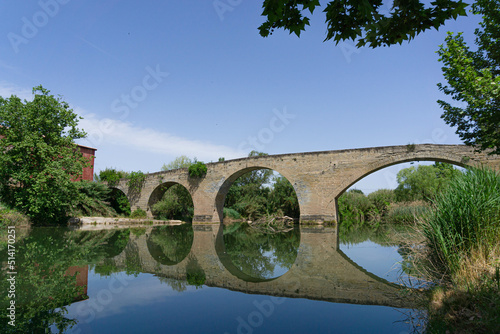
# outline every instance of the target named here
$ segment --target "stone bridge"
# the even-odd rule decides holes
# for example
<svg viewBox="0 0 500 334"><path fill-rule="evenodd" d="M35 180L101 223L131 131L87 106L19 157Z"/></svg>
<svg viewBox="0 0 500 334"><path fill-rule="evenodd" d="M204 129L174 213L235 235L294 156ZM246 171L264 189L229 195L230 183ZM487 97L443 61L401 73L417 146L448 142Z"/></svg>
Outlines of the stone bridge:
<svg viewBox="0 0 500 334"><path fill-rule="evenodd" d="M151 206L158 201L169 187L175 184L181 184L190 192L194 206L193 223L220 223L223 219L224 200L231 185L237 178L250 171L265 168L277 171L293 185L297 196L300 208L300 223L320 223L338 221L337 199L348 188L362 178L380 169L400 163L414 161L435 161L449 163L463 167L468 166L486 165L498 170L500 169L500 156L474 152L473 148L463 145L411 144L400 146L394 146L274 155L252 157L207 164L207 174L202 178L190 178L187 169L179 169L148 174L140 192L131 191L123 178L116 187L126 194L133 210L141 207L151 217Z"/></svg>
<svg viewBox="0 0 500 334"><path fill-rule="evenodd" d="M222 224L193 224L194 236L190 253L177 264L167 265L159 263L151 254L148 245L148 240L153 228L147 228L146 233L140 236L131 233L128 244L121 253L111 259L119 269L127 269L127 262L138 262L129 260L137 256L141 271L159 276L185 281L195 262L197 269L202 271L206 279L204 285L218 287L240 292L292 298L303 298L341 303L387 306L401 308L418 308L422 306L417 303L418 290L411 293L368 272L353 262L342 252L338 249L336 227L325 228L321 226L300 228L300 244L295 261L289 271L279 277L265 280L250 277L236 267L225 253Z"/></svg>

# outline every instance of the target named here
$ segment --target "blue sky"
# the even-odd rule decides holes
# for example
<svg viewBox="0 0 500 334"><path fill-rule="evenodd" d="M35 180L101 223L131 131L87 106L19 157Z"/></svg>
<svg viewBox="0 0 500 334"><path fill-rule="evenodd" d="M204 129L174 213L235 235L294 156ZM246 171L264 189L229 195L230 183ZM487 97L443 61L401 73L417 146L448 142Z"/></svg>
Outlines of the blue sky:
<svg viewBox="0 0 500 334"><path fill-rule="evenodd" d="M253 149L274 154L419 143L461 144L455 132L440 119L442 112L435 101L444 97L435 84L443 81L436 51L443 42L447 31L464 31L467 40L472 40L479 18L471 16L450 21L438 31L429 31L402 45L376 49L365 48L355 49L353 42L323 42L326 30L323 12L316 11L307 30L300 38L279 30L266 39L259 36L257 28L263 21L260 1L239 0L142 2L123 0L95 1L44 0L40 1L0 1L0 97L15 94L24 98L31 97L31 88L40 84L69 103L83 119L80 124L90 136L79 144L96 147L96 171L111 167L126 170L159 171L162 165L183 154L207 162L246 156ZM399 165L373 174L356 186L366 191L395 187L395 172L406 165ZM215 9L223 3L225 11Z"/></svg>

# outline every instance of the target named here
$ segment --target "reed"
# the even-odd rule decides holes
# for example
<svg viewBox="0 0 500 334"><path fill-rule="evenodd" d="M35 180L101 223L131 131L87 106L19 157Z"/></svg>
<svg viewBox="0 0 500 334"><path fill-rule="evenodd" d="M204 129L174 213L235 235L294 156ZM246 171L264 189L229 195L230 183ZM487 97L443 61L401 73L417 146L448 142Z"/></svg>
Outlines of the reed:
<svg viewBox="0 0 500 334"><path fill-rule="evenodd" d="M480 251L486 258L494 256L498 249L500 230L500 175L495 171L485 168L472 168L455 177L448 188L437 196L433 203L434 210L423 223L423 231L426 238L429 251L429 258L441 274L453 279L453 276L463 269L463 261L470 261L470 256Z"/></svg>

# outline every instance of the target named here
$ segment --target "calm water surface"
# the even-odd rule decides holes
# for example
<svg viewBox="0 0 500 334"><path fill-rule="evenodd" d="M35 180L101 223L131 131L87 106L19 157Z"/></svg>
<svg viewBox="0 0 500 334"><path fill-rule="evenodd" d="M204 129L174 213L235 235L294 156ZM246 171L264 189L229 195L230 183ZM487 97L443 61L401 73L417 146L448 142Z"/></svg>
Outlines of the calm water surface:
<svg viewBox="0 0 500 334"><path fill-rule="evenodd" d="M415 303L401 294L395 282L401 281L403 257L396 237L386 231L347 231L338 236L334 228L297 227L285 233L275 234L260 233L247 226L187 225L176 226L144 227L89 231L60 228L33 228L29 231L18 231L16 241L16 327L9 325L6 311L1 315L3 332L22 333L40 332L89 333L412 333L415 329ZM9 300L6 292L9 288L6 245L2 242L2 310L6 310Z"/></svg>

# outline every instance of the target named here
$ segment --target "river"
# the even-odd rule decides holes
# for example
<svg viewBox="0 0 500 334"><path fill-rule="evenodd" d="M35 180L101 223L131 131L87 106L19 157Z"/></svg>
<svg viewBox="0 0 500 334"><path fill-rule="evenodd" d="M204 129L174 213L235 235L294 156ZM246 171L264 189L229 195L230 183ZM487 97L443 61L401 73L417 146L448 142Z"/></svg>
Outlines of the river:
<svg viewBox="0 0 500 334"><path fill-rule="evenodd" d="M338 236L336 228L319 226L297 226L284 233L261 233L245 225L198 225L184 224L175 226L150 226L92 230L61 228L16 228L15 252L8 254L6 242L1 244L3 276L1 280L3 333L59 332L66 333L396 333L400 334L417 332L424 324L416 295L398 287L398 283L407 281L404 249L399 247L398 233L391 228L343 231ZM13 300L15 306L13 327L12 312L7 310ZM14 258L16 267L8 268L9 255ZM14 289L14 296L7 294Z"/></svg>

